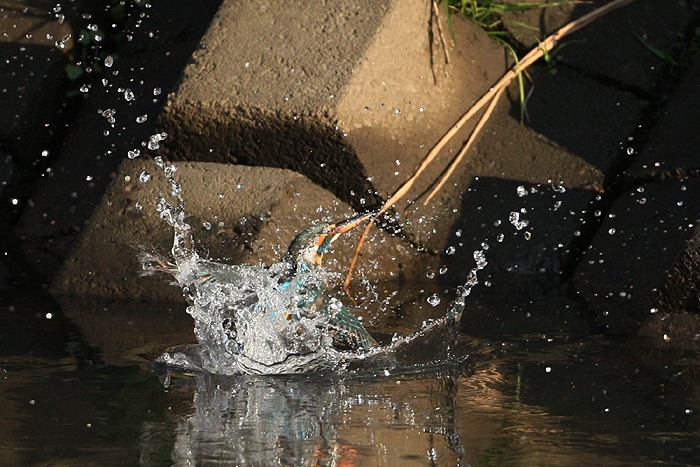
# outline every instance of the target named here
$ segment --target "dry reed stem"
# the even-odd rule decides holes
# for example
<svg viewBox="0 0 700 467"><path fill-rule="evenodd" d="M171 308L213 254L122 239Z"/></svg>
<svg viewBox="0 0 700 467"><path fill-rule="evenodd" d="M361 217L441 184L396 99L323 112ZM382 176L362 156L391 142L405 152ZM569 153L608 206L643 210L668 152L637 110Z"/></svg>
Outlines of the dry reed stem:
<svg viewBox="0 0 700 467"><path fill-rule="evenodd" d="M499 79L443 136L416 167L411 175L391 196L377 213L367 224L361 236L352 261L344 282L343 288L347 292L354 268L364 241L375 219L385 212L408 192L422 172L428 167L444 147L470 119L480 111L490 101L494 100L475 128L464 147L464 153L476 137L490 115L498 98L509 84L522 72L544 56L545 52L554 48L562 38L588 25L606 14L636 0L614 0L609 3L588 13L565 25L542 41ZM460 152L448 171L440 182L438 187L442 187L464 155ZM437 191L435 188L430 194L428 200L432 198Z"/></svg>
<svg viewBox="0 0 700 467"><path fill-rule="evenodd" d="M442 29L439 8L437 4L437 0L433 0L432 3L433 13L435 17L438 31L439 38L442 46L446 65L449 64L450 60L448 48ZM447 69L445 69L445 73L447 76Z"/></svg>
<svg viewBox="0 0 700 467"><path fill-rule="evenodd" d="M499 98L506 88L505 86L497 90L490 103L467 140L458 154L453 160L447 170L438 183L430 192L423 203L424 206L428 204L435 194L440 190L447 180L452 174L476 139L476 137L490 117L498 102Z"/></svg>

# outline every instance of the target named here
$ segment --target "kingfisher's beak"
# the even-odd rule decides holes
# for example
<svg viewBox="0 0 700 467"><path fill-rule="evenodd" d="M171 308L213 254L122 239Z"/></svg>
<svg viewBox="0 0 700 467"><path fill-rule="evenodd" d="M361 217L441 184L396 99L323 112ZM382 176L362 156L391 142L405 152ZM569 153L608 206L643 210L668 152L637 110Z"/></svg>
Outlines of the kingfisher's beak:
<svg viewBox="0 0 700 467"><path fill-rule="evenodd" d="M322 232L318 242L319 246L315 260L316 264L321 264L323 252L342 234L347 232L367 221L377 214L374 212L369 212L364 214L353 217L336 224L329 224Z"/></svg>
<svg viewBox="0 0 700 467"><path fill-rule="evenodd" d="M373 212L369 212L345 220L339 223L335 224L331 224L324 229L324 231L327 235L336 237L339 235L347 232L367 221L377 213Z"/></svg>

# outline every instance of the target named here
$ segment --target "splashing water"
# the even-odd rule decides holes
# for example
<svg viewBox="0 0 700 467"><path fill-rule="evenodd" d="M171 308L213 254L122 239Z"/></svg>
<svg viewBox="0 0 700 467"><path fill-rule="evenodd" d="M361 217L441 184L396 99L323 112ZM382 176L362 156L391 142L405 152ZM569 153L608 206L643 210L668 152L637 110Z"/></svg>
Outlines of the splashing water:
<svg viewBox="0 0 700 467"><path fill-rule="evenodd" d="M459 322L464 306L464 299L477 282L476 273L487 265L483 251L475 252L476 267L471 271L467 284L458 289L458 296L449 306L446 315L439 319L426 321L420 329L409 336L395 337L390 344L357 351L339 350L333 346L333 339L328 330L335 307L339 309L344 306L337 298L329 301L330 314L309 312L311 306L306 295L339 281L339 277L321 268L299 271L288 284L280 281L290 265L285 262L274 264L269 267L223 264L200 258L195 250L192 228L185 220L185 212L181 186L174 177L177 167L156 156L155 161L166 177L176 204L170 204L162 194L155 208L174 231L172 254L174 264L152 254L144 254L142 258L145 274L157 270L166 271L173 275L190 304L186 310L195 320L194 331L199 344L175 347L163 354L157 361L168 366L186 370L201 370L217 374L284 374L343 369L353 362L366 361L379 361L386 366L396 351L436 330Z"/></svg>

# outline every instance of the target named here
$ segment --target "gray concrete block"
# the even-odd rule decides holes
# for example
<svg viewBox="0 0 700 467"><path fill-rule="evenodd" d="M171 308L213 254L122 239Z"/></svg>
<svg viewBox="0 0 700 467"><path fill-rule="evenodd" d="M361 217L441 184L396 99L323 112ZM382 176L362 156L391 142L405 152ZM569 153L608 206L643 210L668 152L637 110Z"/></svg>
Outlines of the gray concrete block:
<svg viewBox="0 0 700 467"><path fill-rule="evenodd" d="M609 13L584 28L564 38L556 57L590 75L613 81L620 85L651 94L655 92L660 70L664 65L664 60L649 50L648 45L665 53L673 53L673 47L680 43L679 33L683 31L693 14L694 5L683 0L671 0L660 2L656 0L638 0ZM527 48L536 47L537 42L569 22L609 2L605 0L597 0L590 2L575 2L557 7L505 14L506 25ZM528 25L536 29L521 26L517 23Z"/></svg>
<svg viewBox="0 0 700 467"><path fill-rule="evenodd" d="M649 184L623 193L611 209L578 267L571 284L578 297L586 301L589 308L602 324L614 331L631 332L648 316L661 306L658 295L668 282L671 272L688 247L688 242L698 225L700 209L700 179L688 179Z"/></svg>
<svg viewBox="0 0 700 467"><path fill-rule="evenodd" d="M698 169L696 149L700 143L697 112L700 105L700 61L696 60L676 89L674 95L651 132L649 141L635 157L625 173L623 182L627 187L615 203L579 267L572 286L603 323L622 328L646 320L651 309L658 309L663 312L698 311L699 303L697 289L700 273L698 258L698 224L700 220L700 182L697 177L687 177Z"/></svg>
<svg viewBox="0 0 700 467"><path fill-rule="evenodd" d="M550 283L558 283L562 262L567 257L571 243L576 240L590 202L602 193L605 175L620 155L616 145L634 130L645 104L629 94L612 89L568 70L553 76L537 68L534 72L534 89L527 104L527 118L524 124L519 123L519 103L514 89L509 89L510 95L498 107L460 169L466 182L450 181L466 192L458 208L462 215L454 225L435 234L440 241L425 241L436 249L441 244L456 246L463 245L462 254L469 256L484 241L491 246L487 254L491 273L539 274ZM449 194L441 194L435 206L450 205ZM449 263L464 261L463 257L444 258ZM457 230L462 232L462 238L446 237Z"/></svg>
<svg viewBox="0 0 700 467"><path fill-rule="evenodd" d="M414 167L436 141L503 72L507 58L499 47L475 26L456 20L450 65L446 65L429 2L404 0L387 2L355 1L310 6L303 2L288 2L282 11L272 1L250 5L226 1L184 75L180 88L172 95L161 120L170 137L165 146L170 159L214 161L289 168L303 174L354 207L379 203L409 177ZM454 141L407 196L414 199L441 172L460 142ZM446 209L446 219L451 223L458 213ZM442 18L448 44L453 41ZM458 204L459 194L452 193Z"/></svg>
<svg viewBox="0 0 700 467"><path fill-rule="evenodd" d="M189 222L193 227L198 250L202 256L231 263L268 264L279 261L295 234L319 219L341 219L354 213L351 208L301 175L288 170L268 168L258 168L210 163L180 163L176 177L182 184ZM152 161L136 160L123 162L118 174L79 240L75 251L64 263L52 285L52 291L57 294L159 301L181 301L180 288L164 286L169 279L162 277L139 277L138 249L144 246L168 255L172 244L173 231L159 216L155 209L156 198L161 193L169 193L165 179ZM404 269L426 268L430 261L406 262L408 246L376 229L367 241L356 277L400 279ZM334 250L325 257L327 267L344 272L353 254L358 232L334 243ZM145 170L152 178L145 183L139 179Z"/></svg>
<svg viewBox="0 0 700 467"><path fill-rule="evenodd" d="M83 229L114 177L121 162L127 159L130 152L146 153L149 140L152 135L162 133L155 125L167 94L175 84L215 11L215 2L203 3L194 11L189 1L172 0L166 3L153 4L140 24L120 59L98 81L91 83L83 98L80 111L70 123L59 154L51 154L52 161L50 169L38 180L20 220L14 230L14 234L21 239L22 252L27 261L49 279L54 276L78 235Z"/></svg>
<svg viewBox="0 0 700 467"><path fill-rule="evenodd" d="M60 20L54 12L53 5L24 5L21 9L18 2L3 2L0 6L0 100L2 107L0 114L0 143L5 151L28 164L39 158L52 137L46 127L55 121L61 110L66 90L67 81L64 69L67 60L66 55L71 52L74 43L73 32L68 22Z"/></svg>

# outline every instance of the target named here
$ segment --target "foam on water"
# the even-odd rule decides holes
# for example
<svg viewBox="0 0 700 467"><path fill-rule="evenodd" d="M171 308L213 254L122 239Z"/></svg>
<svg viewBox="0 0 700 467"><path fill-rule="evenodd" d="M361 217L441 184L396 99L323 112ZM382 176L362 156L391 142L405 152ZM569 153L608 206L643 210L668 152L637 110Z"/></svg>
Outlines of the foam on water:
<svg viewBox="0 0 700 467"><path fill-rule="evenodd" d="M473 270L468 283L459 289L457 298L451 303L444 317L424 323L422 328L409 336L395 337L390 344L359 351L341 351L333 347L332 337L327 331L330 317L323 313L311 314L305 301L305 292L339 282L339 278L319 267L310 271L299 271L289 284L282 285L281 276L289 266L285 263L274 264L269 267L221 264L201 258L195 250L192 228L185 220L184 202L181 193L181 185L173 178L177 167L156 157L156 162L167 177L176 204L169 203L163 196L159 198L156 209L174 231L172 254L175 264L168 264L166 268L175 278L190 303L186 311L195 319L194 329L198 344L169 350L157 360L172 367L188 370L201 370L217 374L283 374L343 369L353 362L370 360L386 362L394 352L440 327L453 326L459 321L464 307L464 299L476 281L476 271L486 265L482 252L475 253L477 267ZM148 269L155 260L161 265L166 264L165 260L151 256L145 259L144 268Z"/></svg>

